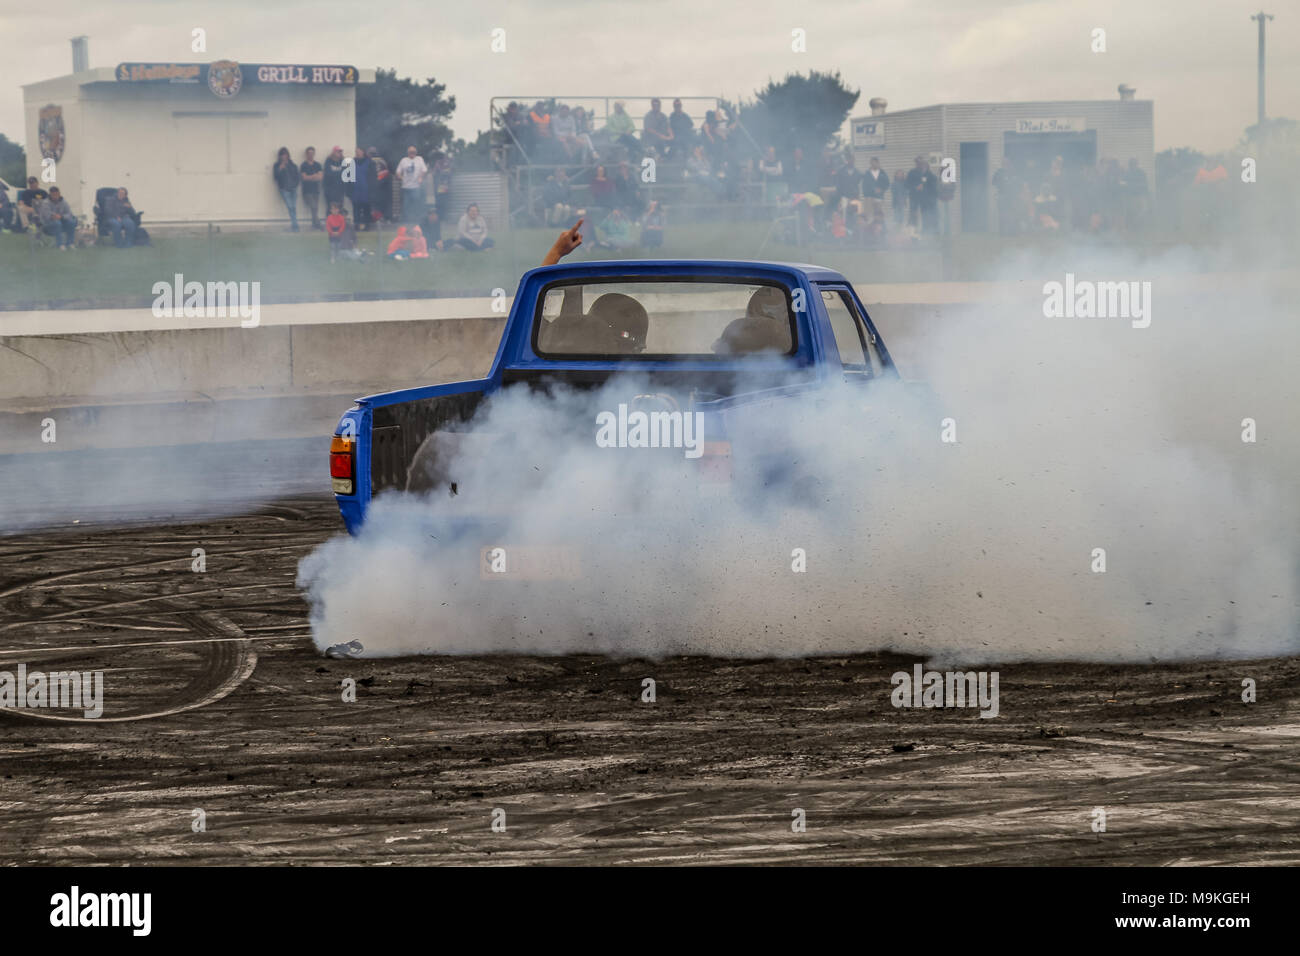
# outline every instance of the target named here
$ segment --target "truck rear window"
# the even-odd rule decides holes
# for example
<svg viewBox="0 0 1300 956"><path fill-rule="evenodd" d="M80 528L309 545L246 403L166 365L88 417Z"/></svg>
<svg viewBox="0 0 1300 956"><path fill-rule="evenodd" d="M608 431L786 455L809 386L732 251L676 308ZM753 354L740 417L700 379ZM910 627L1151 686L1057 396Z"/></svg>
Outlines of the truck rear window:
<svg viewBox="0 0 1300 956"><path fill-rule="evenodd" d="M748 281L729 281L594 279L553 284L542 291L535 320L533 342L535 352L542 357L590 357L623 356L703 358L794 354L795 326L789 291L780 285Z"/></svg>

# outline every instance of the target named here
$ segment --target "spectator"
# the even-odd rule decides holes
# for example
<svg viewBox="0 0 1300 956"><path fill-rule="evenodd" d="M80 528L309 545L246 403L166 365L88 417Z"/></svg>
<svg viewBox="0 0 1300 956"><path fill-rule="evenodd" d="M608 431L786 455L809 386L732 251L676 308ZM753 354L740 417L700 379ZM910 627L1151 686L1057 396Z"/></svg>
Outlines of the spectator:
<svg viewBox="0 0 1300 956"><path fill-rule="evenodd" d="M626 113L624 101L620 100L614 103L614 112L608 116L604 130L611 140L626 147L631 155L637 155L638 145L634 135L635 129L633 121L630 116Z"/></svg>
<svg viewBox="0 0 1300 956"><path fill-rule="evenodd" d="M997 194L999 229L1000 235L1012 235L1016 228L1015 208L1019 185L1014 174L1010 158L1004 155L1001 166L993 175L992 184Z"/></svg>
<svg viewBox="0 0 1300 956"><path fill-rule="evenodd" d="M663 210L658 200L651 200L641 223L641 245L646 248L661 248L663 244L663 235L666 222Z"/></svg>
<svg viewBox="0 0 1300 956"><path fill-rule="evenodd" d="M410 250L411 259L425 259L429 258L429 254L427 240L420 226L414 225L411 232L412 240Z"/></svg>
<svg viewBox="0 0 1300 956"><path fill-rule="evenodd" d="M693 121L688 114L683 111L681 99L674 99L673 104L673 109L669 116L669 126L672 136L672 158L679 161L688 158L695 141L695 133Z"/></svg>
<svg viewBox="0 0 1300 956"><path fill-rule="evenodd" d="M115 195L109 197L105 203L106 220L115 248L126 248L134 245L137 227L135 210L128 197L127 188L119 188Z"/></svg>
<svg viewBox="0 0 1300 956"><path fill-rule="evenodd" d="M578 107L573 110L576 131L575 138L582 152L581 161L584 164L600 161L600 156L592 140L592 122L591 117L584 108Z"/></svg>
<svg viewBox="0 0 1300 956"><path fill-rule="evenodd" d="M402 260L410 257L413 236L408 235L407 227L403 225L398 227L396 234L387 247L386 256L391 259Z"/></svg>
<svg viewBox="0 0 1300 956"><path fill-rule="evenodd" d="M373 227L371 201L375 190L374 177L374 166L363 147L358 146L355 150L352 172L355 178L351 185L351 192L354 226L357 231L366 231Z"/></svg>
<svg viewBox="0 0 1300 956"><path fill-rule="evenodd" d="M692 154L686 165L685 177L686 181L700 184L708 188L715 198L722 198L725 188L722 182L714 175L711 163L705 152L705 147L700 143L694 147Z"/></svg>
<svg viewBox="0 0 1300 956"><path fill-rule="evenodd" d="M447 154L441 153L435 163L433 173L433 181L437 214L440 221L445 221L449 213L453 173L452 159Z"/></svg>
<svg viewBox="0 0 1300 956"><path fill-rule="evenodd" d="M290 217L291 226L289 231L298 232L299 228L296 214L297 194L300 178L299 168L292 162L290 152L287 147L281 147L278 152L277 161L273 171L273 177Z"/></svg>
<svg viewBox="0 0 1300 956"><path fill-rule="evenodd" d="M801 148L795 147L790 161L786 166L786 177L790 193L803 193L815 190L817 183L813 172L806 162Z"/></svg>
<svg viewBox="0 0 1300 956"><path fill-rule="evenodd" d="M427 209L424 217L419 224L421 231L427 242L432 244L432 247L438 251L444 251L444 244L442 238L441 218L435 207Z"/></svg>
<svg viewBox="0 0 1300 956"><path fill-rule="evenodd" d="M538 100L529 114L530 129L533 146L533 162L559 162L563 152L556 142L553 127L553 118L543 100Z"/></svg>
<svg viewBox="0 0 1300 956"><path fill-rule="evenodd" d="M1122 186L1126 201L1126 212L1127 224L1130 229L1142 229L1145 223L1147 199L1149 192L1146 174L1140 167L1136 158L1130 158L1127 168L1124 172Z"/></svg>
<svg viewBox="0 0 1300 956"><path fill-rule="evenodd" d="M908 171L905 181L908 195L908 224L914 227L919 226L920 212L920 195L924 170L929 165L922 156L916 156L914 162L914 167Z"/></svg>
<svg viewBox="0 0 1300 956"><path fill-rule="evenodd" d="M301 191L304 205L310 210L312 221L312 229L319 230L323 228L319 215L319 207L323 175L322 165L315 160L315 149L309 146L305 149L304 159L299 168L301 183Z"/></svg>
<svg viewBox="0 0 1300 956"><path fill-rule="evenodd" d="M879 157L871 157L868 170L862 177L862 190L865 197L882 205L890 190L890 180L888 174L881 168Z"/></svg>
<svg viewBox="0 0 1300 956"><path fill-rule="evenodd" d="M17 209L19 221L23 231L35 223L39 226L37 210L39 203L49 199L49 193L39 186L39 182L35 176L29 176L27 180L27 188L17 193Z"/></svg>
<svg viewBox="0 0 1300 956"><path fill-rule="evenodd" d="M662 111L660 98L652 98L650 110L643 117L642 141L648 152L666 158L671 146L673 135L668 118Z"/></svg>
<svg viewBox="0 0 1300 956"><path fill-rule="evenodd" d="M552 131L557 142L564 151L566 158L571 161L580 154L580 147L577 140L577 123L568 104L563 104L558 107L557 112L551 123Z"/></svg>
<svg viewBox="0 0 1300 956"><path fill-rule="evenodd" d="M37 212L42 230L46 233L55 237L59 250L64 251L72 247L75 236L77 221L68 204L57 187L52 187L46 199L38 200Z"/></svg>
<svg viewBox="0 0 1300 956"><path fill-rule="evenodd" d="M392 187L393 183L392 174L386 161L379 154L377 148L372 146L368 148L367 155L373 166L374 187L372 191L372 203L380 218L390 221L394 218Z"/></svg>
<svg viewBox="0 0 1300 956"><path fill-rule="evenodd" d="M846 156L839 156L836 161L833 177L833 182L836 192L836 204L841 205L858 199L860 195L860 189L861 175L857 170L851 159Z"/></svg>
<svg viewBox="0 0 1300 956"><path fill-rule="evenodd" d="M322 184L326 208L337 203L342 211L345 194L343 179L344 160L343 149L339 146L334 146L324 164Z"/></svg>
<svg viewBox="0 0 1300 956"><path fill-rule="evenodd" d="M528 117L532 127L535 143L550 139L552 134L551 123L552 118L543 100L537 100Z"/></svg>
<svg viewBox="0 0 1300 956"><path fill-rule="evenodd" d="M615 186L613 181L608 178L605 165L597 165L593 179L590 185L590 189L593 206L603 209L611 208L615 203Z"/></svg>
<svg viewBox="0 0 1300 956"><path fill-rule="evenodd" d="M908 192L906 179L904 171L900 169L895 171L890 187L890 200L896 229L903 227L906 212Z"/></svg>
<svg viewBox="0 0 1300 956"><path fill-rule="evenodd" d="M488 236L488 228L486 220L481 216L477 204L469 204L466 213L459 219L457 244L461 247L470 251L480 251L493 248L494 240Z"/></svg>
<svg viewBox="0 0 1300 956"><path fill-rule="evenodd" d="M597 246L614 250L625 250L635 244L632 237L631 222L621 208L615 207L601 225L598 234Z"/></svg>
<svg viewBox="0 0 1300 956"><path fill-rule="evenodd" d="M507 132L509 141L508 156L517 151L525 154L531 151L533 143L528 118L521 110L517 102L512 101L508 105L501 122Z"/></svg>
<svg viewBox="0 0 1300 956"><path fill-rule="evenodd" d="M764 186L764 198L766 202L774 202L779 200L784 191L784 172L782 164L776 154L775 147L768 145L759 164L759 170Z"/></svg>
<svg viewBox="0 0 1300 956"><path fill-rule="evenodd" d="M615 205L630 216L634 216L640 213L643 207L638 186L631 172L630 164L626 161L621 161L614 181L615 191Z"/></svg>
<svg viewBox="0 0 1300 956"><path fill-rule="evenodd" d="M928 161L922 160L921 170L918 180L917 192L922 232L934 234L938 233L938 212L937 208L938 196L938 179L931 169Z"/></svg>
<svg viewBox="0 0 1300 956"><path fill-rule="evenodd" d="M342 212L342 203L339 199L330 203L329 213L325 221L325 229L328 237L330 249L330 259L332 263L337 261L347 227L347 222Z"/></svg>
<svg viewBox="0 0 1300 956"><path fill-rule="evenodd" d="M402 211L402 219L407 223L418 222L424 215L424 189L423 184L428 171L426 163L419 155L415 146L409 145L406 156L398 163L396 172L401 183Z"/></svg>
<svg viewBox="0 0 1300 956"><path fill-rule="evenodd" d="M571 190L567 174L563 168L558 168L554 174L548 177L542 191L542 200L545 225L570 223L573 208L570 202Z"/></svg>

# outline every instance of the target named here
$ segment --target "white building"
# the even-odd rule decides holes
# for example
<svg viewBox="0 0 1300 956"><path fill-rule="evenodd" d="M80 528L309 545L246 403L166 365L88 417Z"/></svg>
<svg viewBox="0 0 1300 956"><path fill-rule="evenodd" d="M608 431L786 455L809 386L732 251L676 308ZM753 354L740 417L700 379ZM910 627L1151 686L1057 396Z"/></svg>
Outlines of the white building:
<svg viewBox="0 0 1300 956"><path fill-rule="evenodd" d="M356 143L355 97L357 83L374 82L374 72L345 65L291 64L242 64L227 60L210 63L123 63L114 68L87 69L23 87L26 137L29 175L41 176L43 165L54 160L54 179L77 214L91 217L96 189L109 186L127 186L135 207L145 213L145 223L284 219L287 215L271 175L278 148L287 145L298 164L305 146L315 146L320 163L334 145L341 145L349 157Z"/></svg>
<svg viewBox="0 0 1300 956"><path fill-rule="evenodd" d="M1045 174L1055 156L1061 156L1066 166L1094 165L1103 158L1115 158L1123 167L1134 157L1154 187L1154 113L1152 101L1135 101L1132 88L1121 85L1117 100L946 104L888 113L885 99L871 100L872 115L851 119L852 147L856 169L864 172L873 156L891 176L897 170L910 171L917 156L924 156L938 175L946 159L954 160L955 196L946 204L951 233L996 231L997 223L992 177L1006 156L1021 171L1029 169Z"/></svg>

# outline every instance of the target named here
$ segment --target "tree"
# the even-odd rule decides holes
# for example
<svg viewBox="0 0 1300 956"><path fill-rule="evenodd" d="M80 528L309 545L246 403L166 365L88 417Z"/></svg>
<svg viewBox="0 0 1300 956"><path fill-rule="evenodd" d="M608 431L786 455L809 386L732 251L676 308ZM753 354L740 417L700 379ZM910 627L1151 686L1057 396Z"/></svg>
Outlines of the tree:
<svg viewBox="0 0 1300 956"><path fill-rule="evenodd" d="M0 177L18 189L25 185L26 173L26 160L24 148L0 133Z"/></svg>
<svg viewBox="0 0 1300 956"><path fill-rule="evenodd" d="M1155 156L1155 179L1160 189L1180 189L1191 185L1198 170L1207 156L1192 147L1179 147L1163 150Z"/></svg>
<svg viewBox="0 0 1300 956"><path fill-rule="evenodd" d="M429 77L422 85L408 78L397 78L395 70L377 69L375 83L357 85L356 116L358 144L368 148L374 146L392 167L405 154L408 146L414 145L421 156L427 158L451 144L452 134L445 122L455 110L455 97L444 97L446 86Z"/></svg>
<svg viewBox="0 0 1300 956"><path fill-rule="evenodd" d="M456 169L463 172L473 172L494 171L499 168L492 158L493 136L489 131L481 130L473 141L468 142L462 139L455 139L448 148Z"/></svg>
<svg viewBox="0 0 1300 956"><path fill-rule="evenodd" d="M740 119L760 147L775 146L779 155L788 155L797 145L812 155L829 143L848 118L860 95L860 91L848 89L839 72L829 73L812 70L806 75L791 73L779 82L771 81L755 94L755 100L740 105Z"/></svg>

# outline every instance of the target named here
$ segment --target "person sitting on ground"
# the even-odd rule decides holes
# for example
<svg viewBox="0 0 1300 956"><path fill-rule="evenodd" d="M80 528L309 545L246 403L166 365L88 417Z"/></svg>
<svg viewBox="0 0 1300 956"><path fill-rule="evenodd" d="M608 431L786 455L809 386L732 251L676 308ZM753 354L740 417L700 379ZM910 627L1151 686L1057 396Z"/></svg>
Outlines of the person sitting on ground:
<svg viewBox="0 0 1300 956"><path fill-rule="evenodd" d="M420 226L417 225L412 227L411 259L425 259L429 258L428 245Z"/></svg>
<svg viewBox="0 0 1300 956"><path fill-rule="evenodd" d="M330 203L329 213L325 220L325 229L328 235L330 250L330 261L335 262L341 249L347 227L347 221L342 213L340 201Z"/></svg>
<svg viewBox="0 0 1300 956"><path fill-rule="evenodd" d="M488 227L486 219L480 215L478 204L469 204L466 212L460 219L458 226L458 237L456 242L460 247L470 251L480 251L493 248L494 240L488 236Z"/></svg>
<svg viewBox="0 0 1300 956"><path fill-rule="evenodd" d="M108 197L105 203L106 219L115 248L125 248L133 246L137 229L136 212L128 197L127 188L119 188L115 195Z"/></svg>
<svg viewBox="0 0 1300 956"><path fill-rule="evenodd" d="M55 237L58 247L62 251L72 248L76 231L77 221L68 204L57 187L52 187L49 193L49 198L40 201L37 211L42 231Z"/></svg>
<svg viewBox="0 0 1300 956"><path fill-rule="evenodd" d="M616 206L601 224L597 244L601 248L620 250L632 247L635 243L632 234L632 223L621 207Z"/></svg>
<svg viewBox="0 0 1300 956"><path fill-rule="evenodd" d="M407 259L410 255L413 237L408 234L406 226L399 226L395 236L388 246L386 253L387 257L397 260Z"/></svg>
<svg viewBox="0 0 1300 956"><path fill-rule="evenodd" d="M664 212L658 200L651 200L641 222L641 245L648 249L662 247L665 222Z"/></svg>

